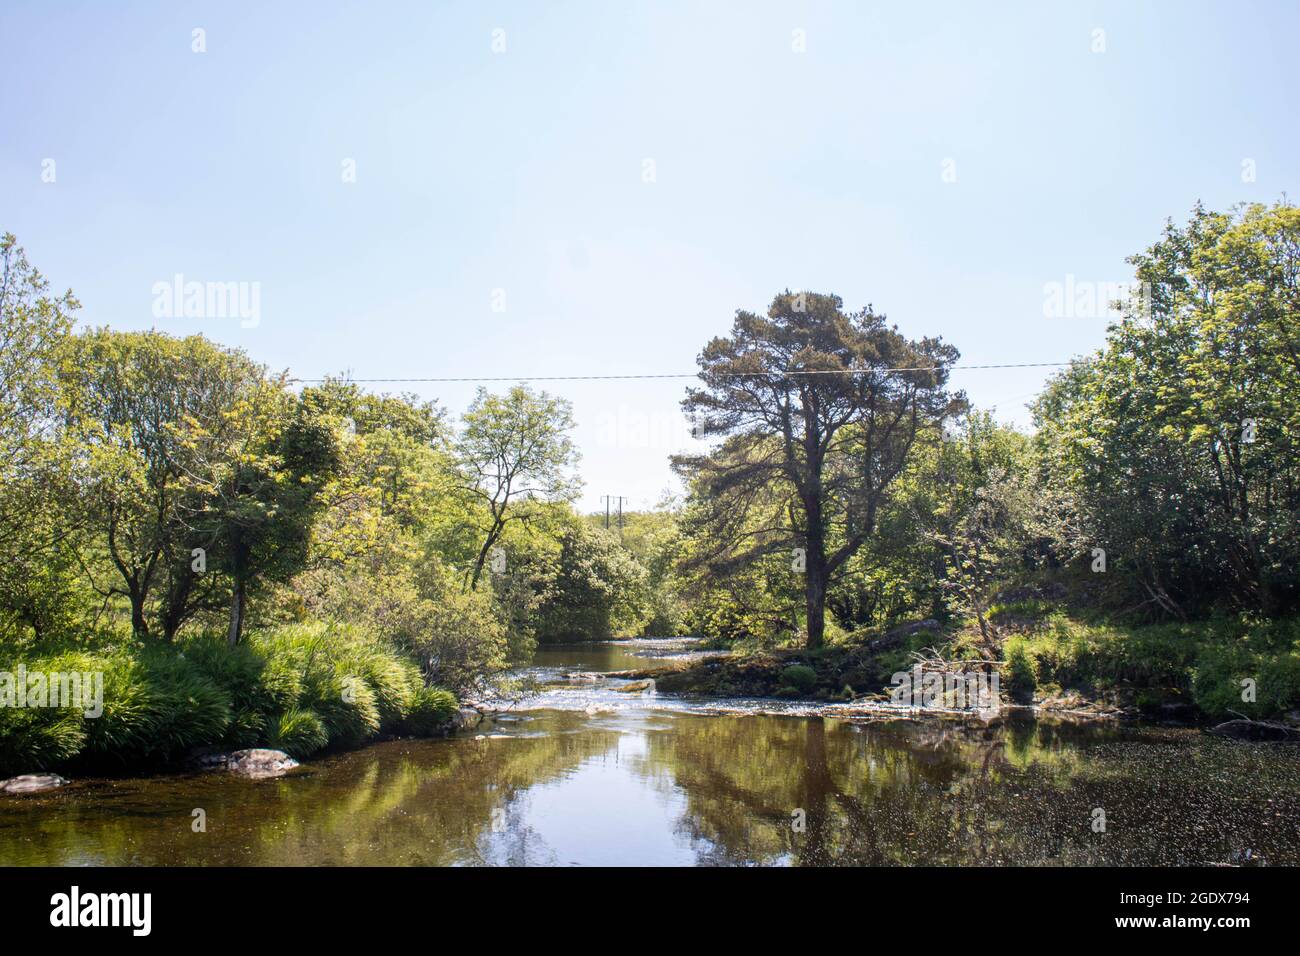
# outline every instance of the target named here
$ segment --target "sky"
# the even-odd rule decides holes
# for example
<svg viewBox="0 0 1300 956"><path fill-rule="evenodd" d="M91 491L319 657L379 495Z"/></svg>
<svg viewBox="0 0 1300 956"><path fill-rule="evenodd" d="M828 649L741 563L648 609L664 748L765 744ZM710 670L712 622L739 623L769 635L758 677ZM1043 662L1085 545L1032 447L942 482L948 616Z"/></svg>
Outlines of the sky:
<svg viewBox="0 0 1300 956"><path fill-rule="evenodd" d="M846 2L86 3L0 3L0 230L13 232L55 288L77 292L83 325L202 334L303 379L347 373L359 380L691 373L702 346L728 330L736 309L762 311L782 289L835 293L854 311L870 304L911 337L942 335L970 365L1063 362L1100 346L1110 314L1085 302L1132 278L1124 259L1155 242L1166 218L1184 219L1197 199L1218 210L1243 201L1273 202L1300 189L1294 45L1300 18L1297 2L951 3ZM602 510L601 495L625 496L627 508L648 507L677 488L667 456L694 446L679 408L687 379L537 382L573 402L586 510ZM1052 368L956 370L952 383L1006 422L1028 427L1026 407ZM467 382L368 385L439 401L455 421L478 386ZM178 276L206 291L230 282L243 297L194 312L166 299Z"/></svg>

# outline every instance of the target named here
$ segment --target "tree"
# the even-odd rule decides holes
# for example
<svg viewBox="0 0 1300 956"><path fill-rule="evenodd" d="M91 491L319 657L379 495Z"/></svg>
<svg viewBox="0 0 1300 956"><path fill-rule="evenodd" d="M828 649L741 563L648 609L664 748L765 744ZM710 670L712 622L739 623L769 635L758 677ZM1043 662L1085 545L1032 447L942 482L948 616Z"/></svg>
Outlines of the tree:
<svg viewBox="0 0 1300 956"><path fill-rule="evenodd" d="M683 405L702 435L726 436L722 446L709 456L677 456L676 467L693 480L695 494L707 505L717 545L704 559L724 572L777 552L802 548L808 647L823 643L826 592L849 558L868 540L915 443L963 408L964 399L946 391L948 369L959 353L938 339L908 340L870 309L845 314L838 296L786 292L776 296L765 316L738 311L730 336L712 339L698 358L703 387L690 389ZM755 512L764 515L756 528L743 526Z"/></svg>
<svg viewBox="0 0 1300 956"><path fill-rule="evenodd" d="M286 581L306 566L312 525L322 506L321 490L337 473L341 465L337 437L331 427L283 389L283 380L270 380L249 392L224 414L221 430L213 432L190 420L186 439L195 464L184 480L196 499L187 523L212 538L211 567L227 576L231 590L227 641L233 648L241 639L250 587L255 583Z"/></svg>
<svg viewBox="0 0 1300 956"><path fill-rule="evenodd" d="M1040 445L1079 503L1084 532L1139 588L1144 599L1171 614L1185 616L1189 607L1218 600L1275 616L1300 602L1300 535L1300 341L1300 209L1254 205L1221 215L1197 206L1185 227L1169 223L1161 240L1131 260L1150 295L1128 303L1123 319L1109 329L1106 348L1053 381L1035 406Z"/></svg>
<svg viewBox="0 0 1300 956"><path fill-rule="evenodd" d="M608 639L633 629L642 615L648 595L647 571L620 542L616 533L575 524L563 533L554 579L537 612L539 637L545 641Z"/></svg>
<svg viewBox="0 0 1300 956"><path fill-rule="evenodd" d="M204 481L204 463L197 455L196 435L225 435L234 429L229 412L263 381L264 369L239 351L224 349L198 336L180 339L159 333L124 333L101 329L70 338L62 350L61 375L68 431L80 445L81 480L95 546L105 555L114 581L94 585L105 597L124 596L130 604L132 630L139 638L149 635L151 616L159 623L168 641L185 620L217 599L217 580L196 578L191 566L193 548L213 548L214 539L187 518L202 507L194 498L195 483ZM94 583L99 576L96 554L87 563Z"/></svg>
<svg viewBox="0 0 1300 956"><path fill-rule="evenodd" d="M69 333L78 303L70 291L60 296L50 296L48 281L31 265L12 233L0 237L0 616L41 635L64 611L74 572L68 544L80 525L70 471L72 450L61 430L58 409L57 353Z"/></svg>
<svg viewBox="0 0 1300 956"><path fill-rule="evenodd" d="M1023 564L1026 551L1034 536L1036 505L1025 454L1026 438L1013 430L999 428L987 412L968 415L962 432L944 442L932 486L934 490L923 520L928 540L939 549L945 570L939 581L953 610L975 617L986 653L995 658L999 648L996 628L987 617L995 589Z"/></svg>
<svg viewBox="0 0 1300 956"><path fill-rule="evenodd" d="M489 554L510 522L528 523L538 517L548 503L573 501L581 487L570 471L576 465L578 454L567 434L573 427L571 407L567 401L517 385L504 396L491 395L481 387L465 415L457 450L465 489L482 504L486 512L478 529L483 538L470 574L470 589L476 589Z"/></svg>

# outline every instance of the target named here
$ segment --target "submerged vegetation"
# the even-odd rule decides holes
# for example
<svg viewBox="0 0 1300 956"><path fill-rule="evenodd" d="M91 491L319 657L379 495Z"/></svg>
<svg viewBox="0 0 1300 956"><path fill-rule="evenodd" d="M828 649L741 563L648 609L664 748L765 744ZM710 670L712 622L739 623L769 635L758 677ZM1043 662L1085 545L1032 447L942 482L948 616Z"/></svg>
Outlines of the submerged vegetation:
<svg viewBox="0 0 1300 956"><path fill-rule="evenodd" d="M433 401L369 393L342 378L303 386L205 338L73 328L75 296L55 296L10 235L0 247L0 671L103 673L103 714L0 706L0 774L71 765L167 765L205 748L274 747L300 757L385 736L439 733L463 698L496 686L542 642L696 634L751 657L709 667L711 673L751 672L760 692L847 700L877 691L918 652L998 666L1014 698L1080 695L1155 715L1193 706L1207 716L1280 714L1300 703L1300 341L1300 212L1284 204L1217 214L1200 208L1132 261L1141 287L1099 349L1052 379L1035 403L1032 435L1002 425L947 383L959 353L936 337L907 338L870 307L850 313L835 295L781 292L764 315L739 311L730 332L707 343L684 407L708 450L674 459L686 493L611 530L573 508L580 487L568 402L522 386L477 396L458 423ZM718 683L677 677L686 689L717 690Z"/></svg>

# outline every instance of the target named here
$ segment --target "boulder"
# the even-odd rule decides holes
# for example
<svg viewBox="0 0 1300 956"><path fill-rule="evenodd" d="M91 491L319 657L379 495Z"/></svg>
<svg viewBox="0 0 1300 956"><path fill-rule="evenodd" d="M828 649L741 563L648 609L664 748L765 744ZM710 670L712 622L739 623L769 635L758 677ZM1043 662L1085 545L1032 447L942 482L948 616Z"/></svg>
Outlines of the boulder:
<svg viewBox="0 0 1300 956"><path fill-rule="evenodd" d="M198 764L205 769L223 770L243 776L260 779L280 776L299 766L299 763L283 751L259 748L236 751L228 754L210 754L199 758Z"/></svg>
<svg viewBox="0 0 1300 956"><path fill-rule="evenodd" d="M0 793L18 795L45 793L59 788L68 784L68 780L58 775L49 773L20 775L0 782Z"/></svg>
<svg viewBox="0 0 1300 956"><path fill-rule="evenodd" d="M614 688L617 692L626 693L640 693L646 691L653 691L655 688L655 680L646 680L634 681L620 687Z"/></svg>

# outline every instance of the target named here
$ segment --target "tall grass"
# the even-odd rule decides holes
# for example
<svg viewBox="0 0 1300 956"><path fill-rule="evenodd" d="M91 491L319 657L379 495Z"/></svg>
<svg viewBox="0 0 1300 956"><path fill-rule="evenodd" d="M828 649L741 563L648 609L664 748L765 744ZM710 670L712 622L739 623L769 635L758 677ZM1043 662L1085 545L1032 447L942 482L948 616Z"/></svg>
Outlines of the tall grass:
<svg viewBox="0 0 1300 956"><path fill-rule="evenodd" d="M1129 627L1101 622L1083 622L1059 612L1049 616L1033 634L1013 637L1003 645L1003 658L1011 664L1010 682L1025 691L1045 682L1103 692L1131 693L1139 704L1176 698L1194 704L1207 716L1218 719L1236 715L1263 718L1300 706L1300 620L1260 621L1245 618L1223 617L1201 621Z"/></svg>
<svg viewBox="0 0 1300 956"><path fill-rule="evenodd" d="M436 688L426 688L416 665L386 643L356 628L315 623L286 626L251 633L241 647L227 648L223 635L199 635L174 645L146 645L120 639L106 641L96 650L82 649L92 642L80 642L75 650L26 651L21 659L28 671L98 671L104 674L103 714L87 719L79 710L0 707L0 776L77 765L160 766L175 763L202 748L231 749L270 745L300 759L329 748L354 747L380 734L427 735L441 731L457 707L454 695ZM15 670L20 658L0 647L0 670Z"/></svg>

